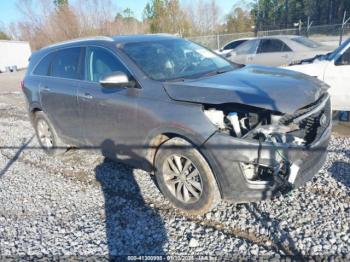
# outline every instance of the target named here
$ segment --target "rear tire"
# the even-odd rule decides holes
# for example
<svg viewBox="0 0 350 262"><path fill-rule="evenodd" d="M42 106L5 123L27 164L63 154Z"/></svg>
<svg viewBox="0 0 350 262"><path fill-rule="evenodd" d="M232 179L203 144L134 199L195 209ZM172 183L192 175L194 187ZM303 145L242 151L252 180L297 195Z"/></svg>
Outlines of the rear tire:
<svg viewBox="0 0 350 262"><path fill-rule="evenodd" d="M219 203L221 198L218 186L215 178L207 162L198 150L194 148L192 144L180 138L173 138L161 145L156 155L155 161L156 173L156 178L159 188L165 197L177 208L190 215L202 215L208 212L212 209Z"/></svg>
<svg viewBox="0 0 350 262"><path fill-rule="evenodd" d="M63 144L57 135L57 134L53 126L48 118L45 113L41 111L38 111L34 113L33 124L38 141L40 145L45 152L46 153L51 156L60 155L66 152L67 150L67 146Z"/></svg>

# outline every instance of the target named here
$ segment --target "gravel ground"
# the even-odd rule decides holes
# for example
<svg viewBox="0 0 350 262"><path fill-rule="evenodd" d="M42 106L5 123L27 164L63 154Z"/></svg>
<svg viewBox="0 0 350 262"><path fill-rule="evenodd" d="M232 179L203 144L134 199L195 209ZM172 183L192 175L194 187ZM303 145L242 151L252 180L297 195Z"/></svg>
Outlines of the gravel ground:
<svg viewBox="0 0 350 262"><path fill-rule="evenodd" d="M40 150L22 103L16 106L3 101L20 101L21 94L12 92L0 95L0 165L0 256L35 256L39 258L45 256L92 256L102 258L115 255L202 255L223 256L229 259L237 256L279 258L285 255L298 256L333 256L337 258L349 256L350 247L350 137L333 136L329 150L329 157L321 171L307 185L284 196L254 204L241 204L223 203L216 209L202 217L187 217L174 210L158 191L151 176L147 172L105 160L96 152L77 150L71 151L61 157L48 157Z"/></svg>

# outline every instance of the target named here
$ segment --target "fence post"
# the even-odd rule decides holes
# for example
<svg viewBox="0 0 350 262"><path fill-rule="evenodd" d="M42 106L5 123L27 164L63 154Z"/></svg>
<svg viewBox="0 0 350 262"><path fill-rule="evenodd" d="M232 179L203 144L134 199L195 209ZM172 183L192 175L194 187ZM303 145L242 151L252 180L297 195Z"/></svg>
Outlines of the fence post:
<svg viewBox="0 0 350 262"><path fill-rule="evenodd" d="M218 33L216 37L217 37L217 49L220 49L220 36Z"/></svg>
<svg viewBox="0 0 350 262"><path fill-rule="evenodd" d="M345 25L350 21L350 16L347 20L347 13L348 12L344 11L344 15L342 24L340 32L340 36L339 45L343 44L342 43L343 38L344 30Z"/></svg>
<svg viewBox="0 0 350 262"><path fill-rule="evenodd" d="M309 37L309 33L312 25L313 23L313 22L312 20L310 24L310 17L308 17L308 21L307 28L306 36Z"/></svg>

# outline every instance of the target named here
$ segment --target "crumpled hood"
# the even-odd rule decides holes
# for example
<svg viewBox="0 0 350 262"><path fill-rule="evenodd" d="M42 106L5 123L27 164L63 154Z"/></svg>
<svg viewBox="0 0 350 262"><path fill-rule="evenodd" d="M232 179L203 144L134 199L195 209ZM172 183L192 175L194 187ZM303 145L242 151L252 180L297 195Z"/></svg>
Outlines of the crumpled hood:
<svg viewBox="0 0 350 262"><path fill-rule="evenodd" d="M165 83L164 88L172 100L183 101L207 104L215 104L232 103L243 104L285 113L293 113L297 110L317 100L320 96L328 87L327 85L313 77L289 70L260 66L245 66L245 67L219 75L193 80L189 80L182 82Z"/></svg>

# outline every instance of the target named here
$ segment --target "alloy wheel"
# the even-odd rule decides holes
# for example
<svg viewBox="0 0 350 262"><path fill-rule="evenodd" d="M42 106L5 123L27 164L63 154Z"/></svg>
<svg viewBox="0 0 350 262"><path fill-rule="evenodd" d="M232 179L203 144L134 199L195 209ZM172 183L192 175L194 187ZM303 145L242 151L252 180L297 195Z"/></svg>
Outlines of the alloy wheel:
<svg viewBox="0 0 350 262"><path fill-rule="evenodd" d="M194 203L198 201L202 195L203 187L201 176L197 168L190 159L183 156L177 155L170 155L166 160L163 165L163 169L164 179L166 185L174 197L180 201L186 203Z"/></svg>
<svg viewBox="0 0 350 262"><path fill-rule="evenodd" d="M53 147L53 135L51 130L48 124L45 120L41 119L37 121L37 129L38 135L40 142L45 149L49 149Z"/></svg>

